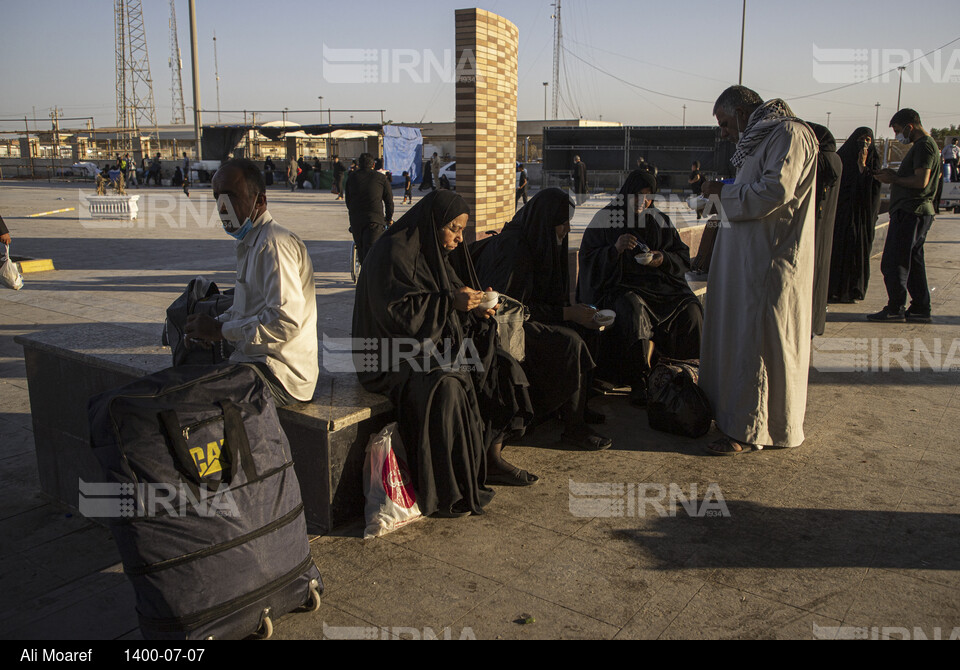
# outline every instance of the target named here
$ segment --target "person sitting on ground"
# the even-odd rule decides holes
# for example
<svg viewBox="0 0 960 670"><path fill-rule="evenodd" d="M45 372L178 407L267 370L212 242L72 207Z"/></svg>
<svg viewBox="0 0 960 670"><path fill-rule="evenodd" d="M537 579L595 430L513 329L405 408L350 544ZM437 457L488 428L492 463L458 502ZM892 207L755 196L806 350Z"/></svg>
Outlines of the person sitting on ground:
<svg viewBox="0 0 960 670"><path fill-rule="evenodd" d="M530 394L538 422L560 411L565 427L561 440L584 451L610 448L612 441L588 428L587 423L602 423L604 416L588 409L587 400L596 364L582 335L597 334L598 325L594 319L596 309L586 305L570 305L568 234L575 206L567 193L555 187L537 193L497 235L474 243L470 249L480 283L519 301L530 309L530 319L524 323L525 353L523 368L530 382Z"/></svg>
<svg viewBox="0 0 960 670"><path fill-rule="evenodd" d="M668 216L653 206L653 195L657 190L657 180L648 170L635 170L629 176L614 201L596 214L584 234L579 253L578 299L584 302L616 312L616 321L601 342L600 363L604 375L631 385L631 401L638 406L646 406L647 380L656 354L675 359L699 359L703 316L702 305L685 280L685 274L691 267L689 251Z"/></svg>
<svg viewBox="0 0 960 670"><path fill-rule="evenodd" d="M375 170L375 161L371 154L365 153L359 157L360 165L359 169L349 174L345 189L345 201L349 214L349 229L353 236L356 245L358 262L362 265L368 252L392 222L394 210L392 187L384 175Z"/></svg>
<svg viewBox="0 0 960 670"><path fill-rule="evenodd" d="M205 346L221 340L226 340L236 347L229 361L250 365L270 388L277 406L312 400L319 374L316 295L312 260L304 244L298 237L275 222L267 210L266 189L260 168L248 159L231 159L214 174L212 185L224 231L237 240L237 282L233 306L216 319L199 313L188 317L185 332L187 337Z"/></svg>
<svg viewBox="0 0 960 670"><path fill-rule="evenodd" d="M380 361L370 365L367 351L355 354L359 381L369 391L388 395L398 411L398 424L421 510L425 515L456 516L481 513L494 494L487 484L531 485L539 478L505 461L501 454L504 439L523 430L533 413L527 390L528 383L519 364L497 347L495 309L479 309L483 298L471 261L462 246L470 211L462 197L450 191L433 191L422 199L392 226L372 249L358 281L353 318L352 338L377 343ZM392 361L393 352L415 348L420 351ZM433 346L439 355L427 357Z"/></svg>

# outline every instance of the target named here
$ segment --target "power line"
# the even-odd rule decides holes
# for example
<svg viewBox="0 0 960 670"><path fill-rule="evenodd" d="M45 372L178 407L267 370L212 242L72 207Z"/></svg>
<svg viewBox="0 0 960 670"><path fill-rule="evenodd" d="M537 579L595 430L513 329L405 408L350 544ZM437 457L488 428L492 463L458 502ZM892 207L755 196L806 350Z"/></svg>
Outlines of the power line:
<svg viewBox="0 0 960 670"><path fill-rule="evenodd" d="M563 50L590 67L628 86L653 94L674 99L690 102L694 102L713 105L714 101L703 100L690 98L668 94L643 87L621 78L580 57L563 46Z"/></svg>

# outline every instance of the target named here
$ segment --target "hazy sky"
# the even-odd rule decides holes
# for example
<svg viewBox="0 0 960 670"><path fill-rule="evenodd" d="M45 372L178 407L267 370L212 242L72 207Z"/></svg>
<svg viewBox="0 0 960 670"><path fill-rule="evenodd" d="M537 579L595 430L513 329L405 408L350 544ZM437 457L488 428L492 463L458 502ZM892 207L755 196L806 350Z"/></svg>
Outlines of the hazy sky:
<svg viewBox="0 0 960 670"><path fill-rule="evenodd" d="M212 36L216 31L221 110L317 109L322 95L324 109L386 109L386 118L396 122L453 121L455 87L437 71L454 49L454 10L471 4L441 0L299 1L197 0L201 109L217 109ZM831 92L862 77L871 77L946 44L942 50L906 67L901 106L917 108L927 128L960 123L960 29L953 1L747 0L744 83L766 98L785 97L801 118L828 124L840 139L859 125L873 126L879 101L881 134L892 135L886 127L897 103L897 73ZM560 118L600 118L632 125L681 125L686 104L686 124L713 124L711 101L738 78L742 0L691 0L667 3L660 0L562 0L564 46ZM0 120L38 116L40 128L48 128L51 107L61 107L66 117L94 116L98 127L116 124L113 0L0 0L4 29L0 49ZM543 119L545 81L552 82L553 8L548 0L489 0L478 5L512 20L520 30L519 119ZM171 114L169 0L143 0L143 12L159 122L168 124ZM192 118L188 1L175 0L188 120ZM317 123L318 115L290 115L295 122ZM221 114L223 122L242 120L242 114ZM379 115L355 115L357 121L379 121ZM216 122L216 111L206 111L202 122ZM3 122L0 129L18 129L17 123ZM349 121L347 113L334 115L334 121ZM396 63L413 63L407 70L392 67Z"/></svg>

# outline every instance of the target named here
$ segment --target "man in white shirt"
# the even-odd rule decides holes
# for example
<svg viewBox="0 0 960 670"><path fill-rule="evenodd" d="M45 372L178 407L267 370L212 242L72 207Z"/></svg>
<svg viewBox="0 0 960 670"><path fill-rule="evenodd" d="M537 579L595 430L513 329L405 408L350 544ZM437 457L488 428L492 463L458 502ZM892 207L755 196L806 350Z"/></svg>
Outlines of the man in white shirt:
<svg viewBox="0 0 960 670"><path fill-rule="evenodd" d="M275 403L280 406L312 399L319 374L316 301L313 264L304 244L296 235L275 223L266 208L265 184L260 169L250 160L234 159L224 164L213 177L212 185L224 230L237 240L237 281L233 306L216 320L206 315L191 315L186 324L186 336L204 345L225 339L236 347L230 362L249 364L255 368L274 393Z"/></svg>
<svg viewBox="0 0 960 670"><path fill-rule="evenodd" d="M944 166L943 171L943 179L944 183L960 181L960 175L958 175L958 162L960 162L960 147L958 147L959 138L953 138L951 143L946 145L941 153Z"/></svg>

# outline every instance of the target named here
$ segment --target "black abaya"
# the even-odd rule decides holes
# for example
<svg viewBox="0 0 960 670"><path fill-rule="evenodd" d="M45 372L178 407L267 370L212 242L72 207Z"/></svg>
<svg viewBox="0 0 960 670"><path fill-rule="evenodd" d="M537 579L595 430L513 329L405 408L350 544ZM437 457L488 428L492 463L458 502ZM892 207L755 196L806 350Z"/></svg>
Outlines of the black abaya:
<svg viewBox="0 0 960 670"><path fill-rule="evenodd" d="M869 283L870 263L880 202L881 183L873 178L872 173L879 171L881 166L879 154L874 145L872 129L864 127L857 129L837 152L843 167L834 233L834 244L832 252L829 291L830 299L842 302L864 299ZM861 173L858 162L863 140L869 136L870 140L865 170Z"/></svg>
<svg viewBox="0 0 960 670"><path fill-rule="evenodd" d="M568 403L577 406L595 365L592 355L580 334L563 323L563 308L569 306L568 238L557 239L556 227L565 224L573 217L574 205L566 193L555 187L538 192L495 237L475 243L470 249L481 284L518 300L529 308L531 317L524 325L526 359L522 365L530 383L530 394L537 417L549 415Z"/></svg>
<svg viewBox="0 0 960 670"><path fill-rule="evenodd" d="M834 236L835 218L837 209L842 162L836 152L836 140L827 128L819 124L809 123L819 143L817 161L815 235L815 254L812 323L813 335L823 335L825 329L831 258Z"/></svg>
<svg viewBox="0 0 960 670"><path fill-rule="evenodd" d="M605 374L621 381L634 382L644 366L638 361L627 369L617 363L625 357L634 358L637 345L643 341L653 341L662 353L673 358L698 358L702 328L702 306L686 281L685 274L691 266L688 248L667 215L652 207L635 214L634 202L643 187L650 182L646 171L637 170L631 173L614 202L598 212L583 235L579 255L578 299L602 309L613 309L617 314L617 319L609 334L603 338L601 362ZM651 249L663 253L663 263L659 267L641 266L634 259L635 252L616 253L615 245L622 234L631 234Z"/></svg>
<svg viewBox="0 0 960 670"><path fill-rule="evenodd" d="M465 285L439 243L437 229L469 210L461 197L449 191L431 192L412 208L373 246L358 281L353 320L353 338L370 338L379 348L379 363L368 368L364 353L355 355L360 383L368 390L389 395L397 410L398 424L423 514L470 512L479 515L494 493L485 486L487 449L510 430L521 430L532 414L524 376L517 362L495 348L495 323L454 309L455 291ZM475 369L431 366L427 371L407 360L396 363L388 358L399 338L419 342L430 341L442 351L468 351L470 342L481 359ZM468 284L478 287L471 263L462 246L457 251Z"/></svg>

